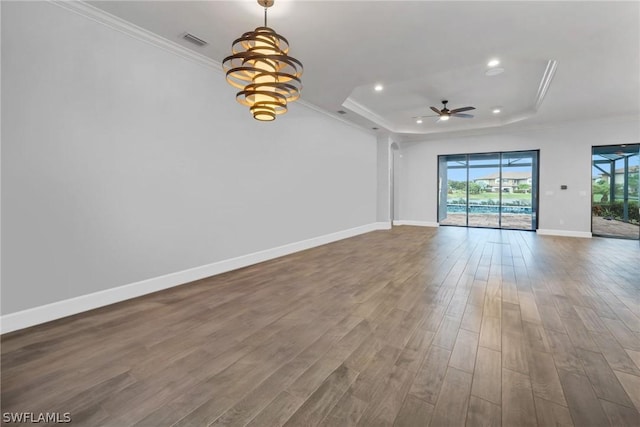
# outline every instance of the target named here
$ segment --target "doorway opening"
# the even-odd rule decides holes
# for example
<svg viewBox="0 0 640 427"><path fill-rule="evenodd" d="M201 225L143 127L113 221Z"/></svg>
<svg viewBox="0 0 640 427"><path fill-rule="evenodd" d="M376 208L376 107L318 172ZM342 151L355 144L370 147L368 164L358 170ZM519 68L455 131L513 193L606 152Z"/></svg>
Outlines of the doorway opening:
<svg viewBox="0 0 640 427"><path fill-rule="evenodd" d="M438 214L439 224L470 227L481 227L526 230L536 230L538 218L537 212L538 188L538 165L539 151L524 151L468 154L439 156L439 191Z"/></svg>
<svg viewBox="0 0 640 427"><path fill-rule="evenodd" d="M640 186L640 144L626 144L628 145L596 146L592 147L592 234L596 236L621 238L636 240L640 240L640 204L639 200Z"/></svg>

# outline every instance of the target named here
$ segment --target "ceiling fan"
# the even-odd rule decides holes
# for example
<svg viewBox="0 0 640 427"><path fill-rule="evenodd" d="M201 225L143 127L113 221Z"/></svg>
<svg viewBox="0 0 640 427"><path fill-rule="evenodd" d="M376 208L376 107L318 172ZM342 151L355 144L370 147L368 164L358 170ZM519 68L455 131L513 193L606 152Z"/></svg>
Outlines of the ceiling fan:
<svg viewBox="0 0 640 427"><path fill-rule="evenodd" d="M447 107L448 100L442 100L443 108L441 109L431 106L431 110L435 112L438 116L425 116L413 117L419 120L425 117L439 117L439 120L446 121L451 117L466 118L473 118L474 116L470 114L463 114L463 112L473 110L476 108L471 106L457 108L450 111Z"/></svg>

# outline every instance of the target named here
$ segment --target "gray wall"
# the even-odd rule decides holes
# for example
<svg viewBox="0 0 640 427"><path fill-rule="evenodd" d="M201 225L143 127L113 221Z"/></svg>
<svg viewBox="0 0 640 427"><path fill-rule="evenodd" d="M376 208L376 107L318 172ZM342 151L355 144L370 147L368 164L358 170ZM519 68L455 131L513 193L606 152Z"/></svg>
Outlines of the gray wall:
<svg viewBox="0 0 640 427"><path fill-rule="evenodd" d="M375 222L377 209L376 182L376 137L294 103L289 113L272 123L259 123L251 118L247 109L234 102L235 92L220 73L143 42L50 3L2 1L2 313L10 313Z"/></svg>
<svg viewBox="0 0 640 427"><path fill-rule="evenodd" d="M539 229L575 232L591 232L591 146L596 145L635 143L640 140L640 119L628 118L562 124L552 127L517 131L499 130L490 135L445 138L402 145L401 190L400 206L401 219L437 222L437 156L445 154L472 153L497 151L540 150L540 188ZM567 184L568 190L560 191L561 184Z"/></svg>
<svg viewBox="0 0 640 427"><path fill-rule="evenodd" d="M389 207L390 195L390 163L390 147L391 141L387 135L382 135L377 137L377 157L378 161L377 176L378 197L377 204L377 222L390 222L390 211Z"/></svg>

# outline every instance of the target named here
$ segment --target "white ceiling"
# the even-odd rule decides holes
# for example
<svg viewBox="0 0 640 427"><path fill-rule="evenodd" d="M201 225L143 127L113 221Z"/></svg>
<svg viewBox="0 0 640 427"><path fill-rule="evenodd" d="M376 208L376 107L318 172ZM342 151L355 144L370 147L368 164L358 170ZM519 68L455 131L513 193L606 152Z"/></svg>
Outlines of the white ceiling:
<svg viewBox="0 0 640 427"><path fill-rule="evenodd" d="M367 128L375 127L395 133L401 140L423 138L427 135L502 126L526 126L585 119L595 120L618 116L640 116L640 2L524 1L298 1L277 0L269 12L269 25L288 39L291 45L290 54L304 63L302 99L337 115L338 110L347 111L341 117ZM94 1L90 4L220 62L230 53L231 41L262 24L263 10L254 0L240 1ZM431 115L430 105L441 108L441 99L449 99L449 109L471 105L476 107L473 119L452 119L444 123L428 117L419 126L412 117ZM492 78L485 75L487 60L498 57L505 72ZM187 31L210 43L204 47L197 47L181 39ZM383 91L375 92L372 88L379 83L385 86ZM495 107L501 107L502 113L497 116L490 112ZM549 90L541 94L540 85L546 82ZM557 65L553 74L547 67Z"/></svg>

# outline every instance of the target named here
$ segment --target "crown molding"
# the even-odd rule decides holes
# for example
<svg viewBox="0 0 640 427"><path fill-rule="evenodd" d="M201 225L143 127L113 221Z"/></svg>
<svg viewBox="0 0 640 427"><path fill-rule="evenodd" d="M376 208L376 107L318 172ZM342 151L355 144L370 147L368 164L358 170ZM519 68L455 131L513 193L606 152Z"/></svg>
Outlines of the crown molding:
<svg viewBox="0 0 640 427"><path fill-rule="evenodd" d="M498 127L463 130L444 133L417 135L396 135L400 142L405 143L420 143L441 140L454 139L486 135L515 134L548 129L555 129L571 125L583 123L592 123L594 119L575 119L577 120L548 122L535 124ZM598 123L604 124L615 123L636 122L640 125L640 116L632 114L625 114L598 118Z"/></svg>
<svg viewBox="0 0 640 427"><path fill-rule="evenodd" d="M47 0L52 4L79 15L138 40L210 69L224 76L224 72L221 63L175 42L165 38L125 20L87 3L81 0ZM369 134L375 134L366 128L337 116L326 110L301 98L295 102L305 107L348 125Z"/></svg>
<svg viewBox="0 0 640 427"><path fill-rule="evenodd" d="M489 130L493 132L496 128L500 128L535 116L547 93L556 71L557 65L557 60L549 60L547 63L539 84L533 103L531 107L519 113L508 118L487 123L469 129L449 130L435 130L427 132L419 132L409 131L395 127L394 124L388 121L383 117L376 113L349 97L345 101L342 106L367 119L383 127L402 140L411 141L418 140L421 136L429 139L435 134L438 138L442 135L460 135L469 132L472 134L485 133Z"/></svg>
<svg viewBox="0 0 640 427"><path fill-rule="evenodd" d="M325 115L337 121L339 121L351 127L372 135L377 135L377 133L368 128L355 123L345 119L332 113L327 110L320 107L305 100L301 97L295 102L309 109L313 110L317 112Z"/></svg>
<svg viewBox="0 0 640 427"><path fill-rule="evenodd" d="M189 49L177 43L160 36L154 33L96 7L88 4L83 1L72 1L48 0L52 4L85 17L119 32L164 50L178 56L219 72L223 74L221 63Z"/></svg>
<svg viewBox="0 0 640 427"><path fill-rule="evenodd" d="M364 106L358 103L349 97L343 102L342 106L384 128L392 132L392 133L396 133L397 131L392 124L387 121L379 115L373 112Z"/></svg>

